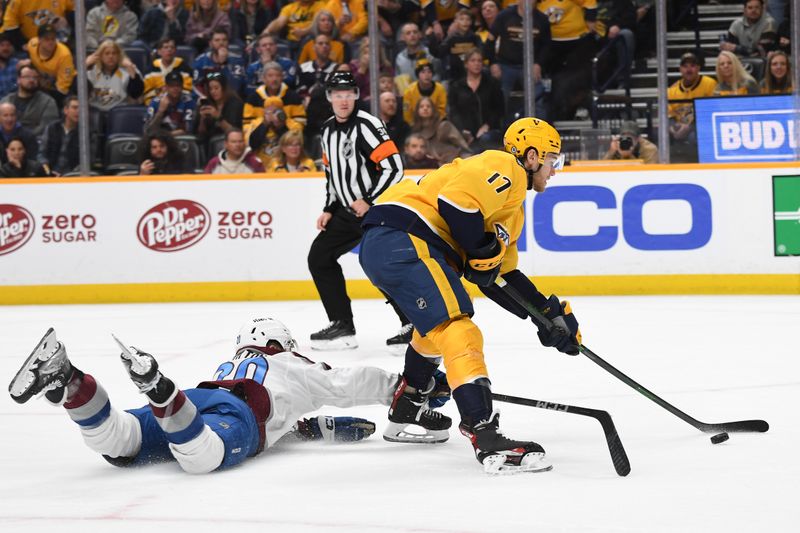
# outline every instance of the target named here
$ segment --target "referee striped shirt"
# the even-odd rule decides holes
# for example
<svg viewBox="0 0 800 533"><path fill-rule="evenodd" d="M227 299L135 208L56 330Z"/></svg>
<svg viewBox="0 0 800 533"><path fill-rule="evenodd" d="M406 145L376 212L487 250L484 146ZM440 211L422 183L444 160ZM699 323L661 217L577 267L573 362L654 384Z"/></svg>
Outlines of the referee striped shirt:
<svg viewBox="0 0 800 533"><path fill-rule="evenodd" d="M323 124L321 137L324 167L327 180L327 191L324 211L333 212L339 205L349 210L351 203L360 198L370 204L387 188L403 178L403 164L396 145L389 137L384 123L378 118L362 110L355 110L347 121L339 123L334 115Z"/></svg>

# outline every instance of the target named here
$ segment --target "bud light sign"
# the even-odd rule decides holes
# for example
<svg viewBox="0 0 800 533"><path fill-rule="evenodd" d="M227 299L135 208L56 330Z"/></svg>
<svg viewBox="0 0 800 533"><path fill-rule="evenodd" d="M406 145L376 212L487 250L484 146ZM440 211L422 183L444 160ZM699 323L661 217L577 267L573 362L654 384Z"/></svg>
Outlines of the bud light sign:
<svg viewBox="0 0 800 533"><path fill-rule="evenodd" d="M798 127L798 111L794 109L793 95L703 98L694 100L698 145L699 162L703 163L795 160L799 149L800 127Z"/></svg>

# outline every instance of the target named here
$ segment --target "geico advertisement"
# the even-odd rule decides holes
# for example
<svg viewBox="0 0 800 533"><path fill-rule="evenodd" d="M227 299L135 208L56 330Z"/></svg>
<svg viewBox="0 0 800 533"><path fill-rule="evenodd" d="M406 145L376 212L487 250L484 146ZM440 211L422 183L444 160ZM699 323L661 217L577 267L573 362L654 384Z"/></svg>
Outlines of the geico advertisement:
<svg viewBox="0 0 800 533"><path fill-rule="evenodd" d="M526 207L526 237L521 246L532 272L544 275L687 274L762 273L798 273L799 258L779 257L775 250L772 175L787 173L787 169L726 169L717 170L657 170L637 172L563 172L552 178L546 191L539 194L530 193Z"/></svg>
<svg viewBox="0 0 800 533"><path fill-rule="evenodd" d="M324 203L324 181L318 178L282 180L229 180L102 183L77 183L30 185L7 185L0 188L0 284L22 284L229 281L309 279L306 258L310 244L316 234L315 223Z"/></svg>

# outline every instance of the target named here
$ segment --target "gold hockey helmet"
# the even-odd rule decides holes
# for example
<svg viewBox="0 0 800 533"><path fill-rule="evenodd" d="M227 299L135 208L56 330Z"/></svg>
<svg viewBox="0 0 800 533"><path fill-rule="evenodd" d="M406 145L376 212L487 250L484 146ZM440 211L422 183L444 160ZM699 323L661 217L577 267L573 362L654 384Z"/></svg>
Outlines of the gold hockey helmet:
<svg viewBox="0 0 800 533"><path fill-rule="evenodd" d="M556 154L557 159L553 167L557 170L563 167L564 157L561 153L561 138L556 129L546 121L531 117L525 117L517 120L510 125L504 135L504 149L519 159L523 159L528 148L533 148L537 150L539 163L543 164L548 153Z"/></svg>

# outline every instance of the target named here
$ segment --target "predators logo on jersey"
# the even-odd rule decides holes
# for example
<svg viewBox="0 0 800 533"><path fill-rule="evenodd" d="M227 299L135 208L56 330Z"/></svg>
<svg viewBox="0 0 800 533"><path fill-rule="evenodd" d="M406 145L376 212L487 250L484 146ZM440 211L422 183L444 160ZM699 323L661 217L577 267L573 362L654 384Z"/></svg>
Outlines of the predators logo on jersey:
<svg viewBox="0 0 800 533"><path fill-rule="evenodd" d="M44 24L55 22L55 19L65 17L67 11L74 11L74 0L11 0L7 3L3 17L3 25L0 31L4 32L19 29L23 36L28 40L37 36L38 27Z"/></svg>

